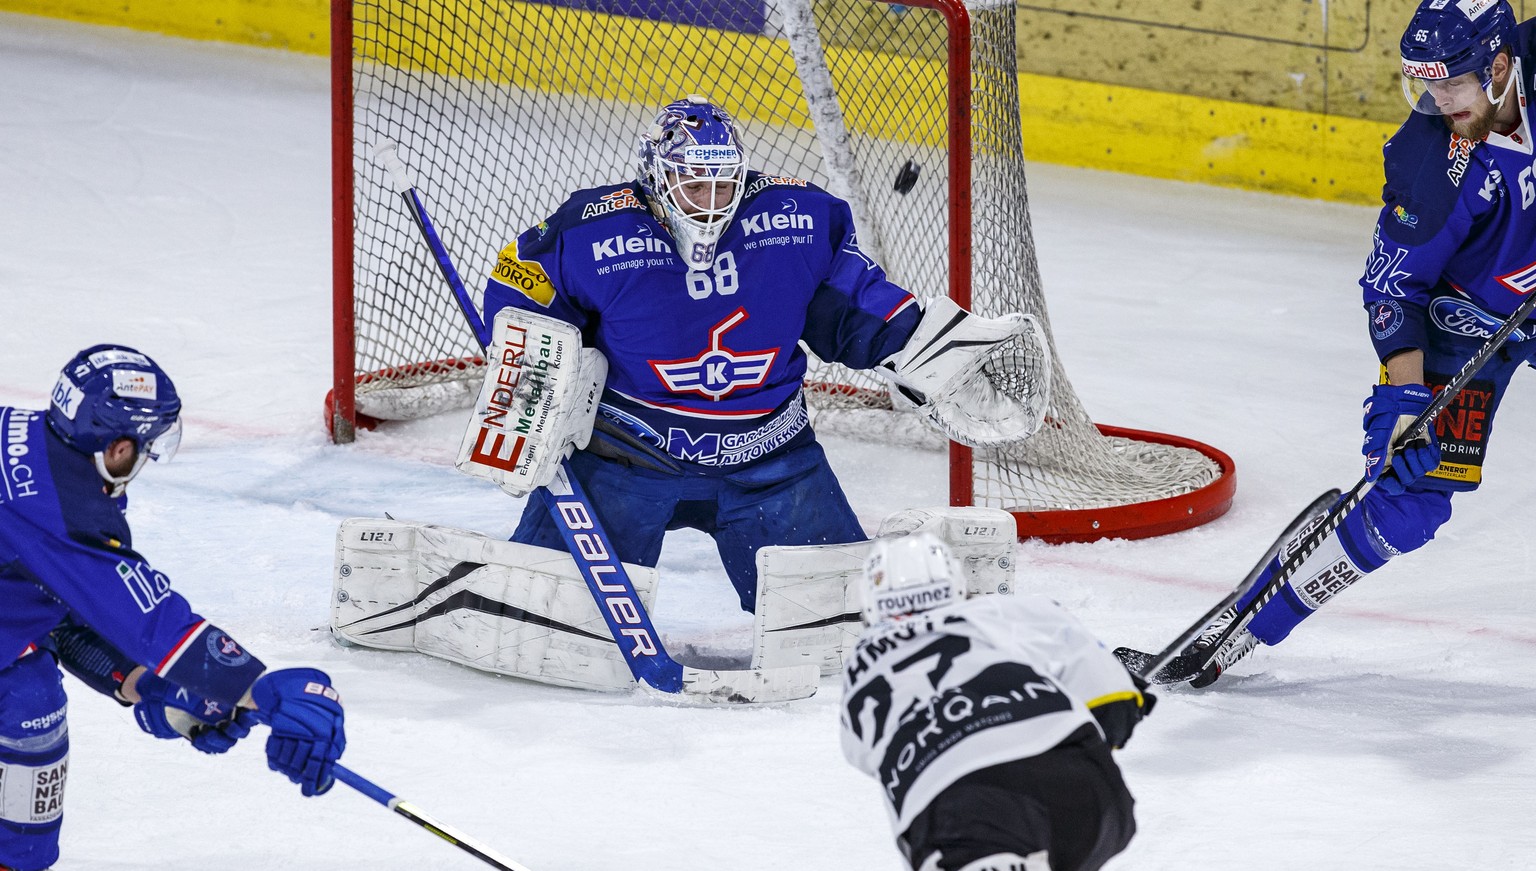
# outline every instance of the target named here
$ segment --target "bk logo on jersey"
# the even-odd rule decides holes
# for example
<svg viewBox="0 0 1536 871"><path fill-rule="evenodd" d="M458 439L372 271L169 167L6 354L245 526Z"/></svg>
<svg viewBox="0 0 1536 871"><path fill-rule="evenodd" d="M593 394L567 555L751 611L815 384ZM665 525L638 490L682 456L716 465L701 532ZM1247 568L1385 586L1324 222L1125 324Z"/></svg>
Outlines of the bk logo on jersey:
<svg viewBox="0 0 1536 871"><path fill-rule="evenodd" d="M743 307L738 309L711 329L709 347L693 358L670 361L647 361L669 391L676 393L696 393L717 401L737 389L759 386L764 382L779 352L775 350L738 353L722 345L724 334L749 317Z"/></svg>

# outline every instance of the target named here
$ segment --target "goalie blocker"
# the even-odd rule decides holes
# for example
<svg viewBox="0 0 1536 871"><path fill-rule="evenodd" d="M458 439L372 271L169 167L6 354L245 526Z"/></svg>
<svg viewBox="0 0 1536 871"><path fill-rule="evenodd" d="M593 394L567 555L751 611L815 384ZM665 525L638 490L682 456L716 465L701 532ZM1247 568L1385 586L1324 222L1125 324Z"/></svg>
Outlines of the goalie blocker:
<svg viewBox="0 0 1536 871"><path fill-rule="evenodd" d="M628 690L636 686L631 671L569 554L441 526L385 519L352 518L338 530L331 619L332 634L345 643L386 650L418 652L486 671L557 685L604 691ZM858 640L860 604L850 597L850 581L858 578L869 543L762 549L758 557L760 594L754 623L753 670L812 664L828 675L841 668L843 650ZM970 594L1013 592L1014 522L1006 512L975 507L905 510L887 518L880 528L881 537L927 531L943 537L963 564ZM658 578L656 569L625 564L643 609L652 606Z"/></svg>
<svg viewBox="0 0 1536 871"><path fill-rule="evenodd" d="M496 315L487 352L488 367L455 463L458 471L492 481L512 496L523 496L552 481L562 460L589 443L607 373L607 362L600 351L583 347L579 330L572 323L518 308L505 308Z"/></svg>

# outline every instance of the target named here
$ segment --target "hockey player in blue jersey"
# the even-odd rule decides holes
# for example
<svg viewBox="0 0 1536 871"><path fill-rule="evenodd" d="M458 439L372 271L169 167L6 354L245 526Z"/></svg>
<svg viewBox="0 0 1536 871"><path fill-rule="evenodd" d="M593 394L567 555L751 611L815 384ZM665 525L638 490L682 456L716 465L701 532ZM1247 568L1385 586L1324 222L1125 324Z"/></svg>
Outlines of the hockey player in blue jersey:
<svg viewBox="0 0 1536 871"><path fill-rule="evenodd" d="M1365 403L1363 454L1374 486L1333 535L1312 554L1275 598L1264 604L1246 629L1229 638L1193 685L1205 686L1259 643L1278 644L1302 619L1393 557L1423 547L1450 517L1453 494L1478 488L1495 413L1516 368L1536 358L1536 322L1523 325L1438 418L1433 429L1396 455L1388 448L1536 285L1536 182L1532 178L1533 134L1527 103L1536 93L1536 24L1518 24L1506 0L1423 0L1401 39L1402 82L1413 112L1384 148L1386 182L1372 250L1361 280L1369 334L1382 365L1382 378ZM1236 612L1230 608L1194 643L1205 650Z"/></svg>
<svg viewBox="0 0 1536 871"><path fill-rule="evenodd" d="M80 352L62 371L47 412L0 406L0 600L0 871L41 871L56 862L69 748L61 664L97 691L133 705L141 728L160 737L185 737L206 753L226 750L259 719L270 726L268 765L301 785L304 795L323 793L332 784L332 768L345 746L342 707L324 672L306 668L271 670L227 633L199 615L134 548L126 516L126 488L148 460L169 461L179 443L181 402L170 379L150 358L128 347L100 344Z"/></svg>
<svg viewBox="0 0 1536 871"><path fill-rule="evenodd" d="M665 106L640 140L638 180L575 192L551 217L523 233L502 251L483 294L485 321L508 307L555 318L579 328L583 345L607 358L597 431L570 460L621 560L656 565L666 530L689 527L711 534L743 608L752 611L756 597L755 553L762 547L860 542L866 537L810 428L802 391L808 348L820 358L858 369L879 369L945 429L961 438L1005 440L1036 424L1015 396L974 375L984 355L997 352L1024 316L993 320L974 317L943 298L922 308L859 248L848 204L804 180L752 172L736 125L725 111L698 95ZM562 537L548 514L548 492L534 489L513 540L562 550ZM969 340L999 324L988 340Z"/></svg>

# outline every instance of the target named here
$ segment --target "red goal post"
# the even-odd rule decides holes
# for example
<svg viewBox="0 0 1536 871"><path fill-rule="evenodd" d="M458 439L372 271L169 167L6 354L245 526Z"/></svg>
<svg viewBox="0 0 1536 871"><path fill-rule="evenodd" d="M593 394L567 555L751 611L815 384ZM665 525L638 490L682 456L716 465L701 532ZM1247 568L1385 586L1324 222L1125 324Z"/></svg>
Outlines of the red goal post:
<svg viewBox="0 0 1536 871"><path fill-rule="evenodd" d="M689 92L706 92L737 116L756 169L808 179L851 202L863 246L899 284L920 295L941 291L983 316L1018 310L1039 318L1054 352L1029 218L1019 114L1014 4L992 0L590 0L582 4L467 0L332 0L334 384L324 412L334 439L344 443L382 419L415 417L469 405L481 373L477 349L402 207L368 153L375 143L393 140L418 176L444 240L473 293L504 242L551 213L571 190L633 176L633 142L658 105ZM1006 508L1018 519L1020 536L1062 541L1148 537L1203 524L1227 511L1235 491L1235 467L1225 453L1187 438L1093 424L1053 352L1053 390L1044 428L1025 442L992 451L948 445L950 503ZM881 381L815 361L806 390L814 427L878 442L930 442L936 438L892 405Z"/></svg>

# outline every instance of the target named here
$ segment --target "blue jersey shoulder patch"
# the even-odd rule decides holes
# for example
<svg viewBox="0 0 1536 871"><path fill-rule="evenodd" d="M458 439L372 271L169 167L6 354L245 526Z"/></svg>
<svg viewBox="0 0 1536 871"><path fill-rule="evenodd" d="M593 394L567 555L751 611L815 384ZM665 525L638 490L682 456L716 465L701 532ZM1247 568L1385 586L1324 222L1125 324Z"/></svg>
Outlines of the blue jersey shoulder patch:
<svg viewBox="0 0 1536 871"><path fill-rule="evenodd" d="M1443 227L1458 199L1461 186L1472 163L1471 152L1476 143L1452 133L1440 117L1414 113L1383 147L1385 182L1382 199L1390 216L1382 221L1383 228L1392 240L1404 245L1417 245L1429 240Z"/></svg>

